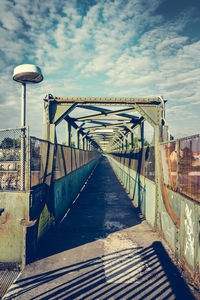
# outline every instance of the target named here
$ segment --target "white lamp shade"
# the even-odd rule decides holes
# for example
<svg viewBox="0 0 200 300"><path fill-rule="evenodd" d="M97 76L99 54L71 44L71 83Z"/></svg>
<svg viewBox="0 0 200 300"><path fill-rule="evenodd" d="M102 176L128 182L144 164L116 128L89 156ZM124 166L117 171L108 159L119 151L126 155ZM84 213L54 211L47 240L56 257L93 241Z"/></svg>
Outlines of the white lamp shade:
<svg viewBox="0 0 200 300"><path fill-rule="evenodd" d="M22 64L24 65L20 65L15 68L13 74L13 80L14 80L21 83L38 83L42 81L43 80L43 76L41 70L38 66L30 64Z"/></svg>

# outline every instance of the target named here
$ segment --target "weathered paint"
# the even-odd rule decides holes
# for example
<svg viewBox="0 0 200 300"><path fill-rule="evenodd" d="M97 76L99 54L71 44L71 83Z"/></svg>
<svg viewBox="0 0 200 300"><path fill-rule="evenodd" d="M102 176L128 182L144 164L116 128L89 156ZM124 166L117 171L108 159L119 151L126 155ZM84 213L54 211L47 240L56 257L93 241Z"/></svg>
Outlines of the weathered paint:
<svg viewBox="0 0 200 300"><path fill-rule="evenodd" d="M4 212L0 215L0 263L14 263L21 266L25 264L25 254L26 248L25 244L26 232L26 226L24 226L25 220L28 220L29 204L29 192L0 192L0 207L4 208Z"/></svg>
<svg viewBox="0 0 200 300"><path fill-rule="evenodd" d="M166 210L165 206L162 201L161 208L161 222L160 231L164 234L165 238L175 253L176 243L175 237L176 235L176 227L173 222L168 213Z"/></svg>
<svg viewBox="0 0 200 300"><path fill-rule="evenodd" d="M52 227L55 223L55 218L51 212L49 210L47 205L46 203L39 217L37 233L37 240L38 240Z"/></svg>
<svg viewBox="0 0 200 300"><path fill-rule="evenodd" d="M195 243L194 228L194 207L193 203L189 203L189 202L185 204L185 216L184 220L185 230L185 235L184 252L184 256L187 260L188 264L193 267L194 263L194 247Z"/></svg>

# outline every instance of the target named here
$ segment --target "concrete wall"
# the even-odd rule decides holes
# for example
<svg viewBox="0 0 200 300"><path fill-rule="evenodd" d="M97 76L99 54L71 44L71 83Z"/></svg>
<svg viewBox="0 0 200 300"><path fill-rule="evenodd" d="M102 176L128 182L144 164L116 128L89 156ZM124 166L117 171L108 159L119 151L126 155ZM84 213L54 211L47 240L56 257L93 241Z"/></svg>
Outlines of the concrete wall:
<svg viewBox="0 0 200 300"><path fill-rule="evenodd" d="M165 238L168 242L173 250L175 254L179 259L183 266L188 267L194 274L197 278L199 276L200 254L200 206L196 203L177 193L171 190L167 189L168 196L170 200L171 207L176 214L180 220L180 229L175 225L169 215L165 207L164 202L160 198L160 205L158 209L160 217L160 224L158 224L158 229L164 234Z"/></svg>
<svg viewBox="0 0 200 300"><path fill-rule="evenodd" d="M162 196L157 197L156 185L154 182L149 180L135 171L130 169L109 156L108 157L113 169L129 195L135 207L138 207L150 225L154 228L161 232L173 251L179 262L185 268L191 272L195 280L199 281L200 251L200 207L198 203L187 198L167 188L168 197L172 208L176 215L180 220L180 228L177 227L172 220L166 209Z"/></svg>
<svg viewBox="0 0 200 300"><path fill-rule="evenodd" d="M65 214L67 210L72 202L76 197L77 196L88 177L95 166L96 162L97 164L97 159L96 159L78 169L72 172L67 176L57 180L54 183L54 210L55 220L56 222L60 221Z"/></svg>
<svg viewBox="0 0 200 300"><path fill-rule="evenodd" d="M0 217L0 264L3 266L8 266L8 264L18 267L17 266L21 267L25 264L25 249L26 241L25 243L26 229L26 224L28 219L29 203L29 192L8 192L0 191L0 208L3 208L4 210Z"/></svg>

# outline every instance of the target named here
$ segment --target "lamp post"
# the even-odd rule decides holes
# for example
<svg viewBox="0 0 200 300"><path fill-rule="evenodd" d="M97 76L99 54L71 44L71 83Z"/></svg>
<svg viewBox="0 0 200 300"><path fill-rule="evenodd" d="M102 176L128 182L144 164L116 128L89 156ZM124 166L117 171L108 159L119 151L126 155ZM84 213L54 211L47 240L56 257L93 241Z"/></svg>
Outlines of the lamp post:
<svg viewBox="0 0 200 300"><path fill-rule="evenodd" d="M21 191L25 190L25 136L26 116L26 84L29 83L38 83L42 81L43 80L43 76L40 68L34 65L30 64L25 64L17 66L14 70L13 75L13 80L14 80L21 83L22 85L21 106L21 128L22 126L21 133Z"/></svg>

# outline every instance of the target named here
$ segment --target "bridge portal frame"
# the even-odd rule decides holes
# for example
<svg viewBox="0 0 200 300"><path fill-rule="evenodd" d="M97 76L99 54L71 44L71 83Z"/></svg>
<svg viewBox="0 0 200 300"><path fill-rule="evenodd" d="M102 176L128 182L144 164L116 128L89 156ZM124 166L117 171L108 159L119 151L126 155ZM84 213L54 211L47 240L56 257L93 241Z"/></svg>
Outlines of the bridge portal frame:
<svg viewBox="0 0 200 300"><path fill-rule="evenodd" d="M82 139L82 147L84 147L85 140L98 149L101 149L101 138L95 134L95 131L101 129L114 129L115 135L110 139L109 135L105 133L103 135L103 141L112 141L108 150L113 150L112 147L119 138L118 133L120 133L120 139L126 141L130 139L129 135L133 134L136 127L140 126L140 142L143 143L143 123L145 120L149 122L155 130L155 140L164 141L168 140L168 128L165 124L164 118L165 110L165 101L162 97L150 98L146 98L96 97L68 97L64 98L60 97L54 97L51 95L47 95L44 100L45 118L45 123L43 129L43 138L52 142L56 142L56 127L61 121L65 120L67 124L66 134L67 138L67 144L71 146L72 126L75 130L76 138L76 146L80 146L80 136ZM79 108L89 111L95 111L95 114L88 114L74 118L75 117L70 117L70 113L76 109ZM119 109L111 110L105 107L108 106L126 107ZM131 113L137 111L142 117L133 116ZM96 125L88 126L89 123ZM115 118L108 118L113 116L114 114ZM108 122L113 121L113 123Z"/></svg>

